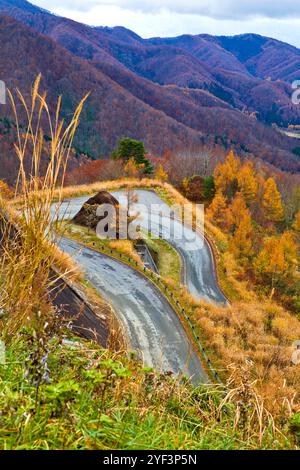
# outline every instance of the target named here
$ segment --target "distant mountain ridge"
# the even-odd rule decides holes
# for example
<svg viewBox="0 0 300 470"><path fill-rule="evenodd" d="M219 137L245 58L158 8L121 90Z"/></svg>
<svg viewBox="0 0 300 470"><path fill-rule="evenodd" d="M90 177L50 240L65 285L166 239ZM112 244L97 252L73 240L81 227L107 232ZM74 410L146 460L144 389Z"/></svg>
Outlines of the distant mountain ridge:
<svg viewBox="0 0 300 470"><path fill-rule="evenodd" d="M300 143L293 139L286 138L270 127L271 123L283 126L300 123L300 106L293 105L291 99L292 90L291 84L300 69L300 50L294 47L276 40L252 34L231 37L203 35L185 35L173 38L160 38L144 39L124 27L92 27L64 18L58 17L23 0L0 0L0 36L1 40L0 79L5 80L10 87L18 86L23 90L29 90L35 74L41 70L43 77L43 83L52 98L63 92L66 115L85 92L91 90L91 97L84 112L76 143L80 151L97 158L107 156L121 136L127 135L144 140L150 152L160 155L167 150L195 148L216 144L236 148L237 152L256 156L282 169L295 172L300 170L299 157L292 152ZM0 107L0 117L9 111Z"/></svg>

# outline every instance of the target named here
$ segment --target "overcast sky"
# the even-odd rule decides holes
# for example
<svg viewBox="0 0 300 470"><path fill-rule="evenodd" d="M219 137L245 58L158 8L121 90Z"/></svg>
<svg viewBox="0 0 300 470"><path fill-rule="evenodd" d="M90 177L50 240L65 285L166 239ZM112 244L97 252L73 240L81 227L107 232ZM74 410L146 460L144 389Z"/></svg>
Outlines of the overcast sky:
<svg viewBox="0 0 300 470"><path fill-rule="evenodd" d="M104 26L113 26L120 25L131 29L143 37L164 36L173 36L186 33L191 34L207 33L231 35L252 32L277 38L300 47L300 11L299 0L31 0L32 3L45 8L59 15L68 17L91 25Z"/></svg>

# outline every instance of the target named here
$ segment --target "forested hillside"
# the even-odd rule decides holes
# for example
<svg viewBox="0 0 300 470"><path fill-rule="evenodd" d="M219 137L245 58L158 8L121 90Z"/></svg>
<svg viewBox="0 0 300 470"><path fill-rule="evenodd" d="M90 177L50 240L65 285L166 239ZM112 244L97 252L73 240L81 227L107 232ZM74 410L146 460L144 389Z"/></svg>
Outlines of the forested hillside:
<svg viewBox="0 0 300 470"><path fill-rule="evenodd" d="M77 155L84 154L96 159L108 157L120 138L128 136L144 141L149 152L159 157L169 151L180 153L183 149L195 152L210 149L221 154L233 148L240 156L260 159L286 171L299 172L298 140L281 135L271 124L282 126L299 123L299 106L293 106L291 82L295 75L300 55L298 49L278 41L253 35L228 38L203 35L193 36L186 35L176 38L157 38L146 40L124 28L91 27L63 18L55 16L24 1L6 0L0 2L0 11L3 15L0 25L2 50L1 61L1 77L11 89L19 87L29 94L31 85L38 71L43 74L43 85L52 99L64 90L64 111L69 114L76 103L88 90L92 93L86 105L74 144ZM14 180L10 153L5 145L0 155L4 162L1 176ZM288 58L289 74L279 73L283 56ZM10 106L0 106L0 118L11 118Z"/></svg>

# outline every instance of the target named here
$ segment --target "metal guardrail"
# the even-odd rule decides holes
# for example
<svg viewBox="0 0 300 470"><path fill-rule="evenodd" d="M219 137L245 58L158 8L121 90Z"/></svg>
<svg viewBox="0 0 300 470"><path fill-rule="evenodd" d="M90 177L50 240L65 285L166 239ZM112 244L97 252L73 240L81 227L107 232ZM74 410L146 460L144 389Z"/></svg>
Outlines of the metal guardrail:
<svg viewBox="0 0 300 470"><path fill-rule="evenodd" d="M148 267L148 266L157 274L159 274L159 270L156 264L148 247L146 243L142 243L136 243L135 248L138 253L144 262L145 266Z"/></svg>

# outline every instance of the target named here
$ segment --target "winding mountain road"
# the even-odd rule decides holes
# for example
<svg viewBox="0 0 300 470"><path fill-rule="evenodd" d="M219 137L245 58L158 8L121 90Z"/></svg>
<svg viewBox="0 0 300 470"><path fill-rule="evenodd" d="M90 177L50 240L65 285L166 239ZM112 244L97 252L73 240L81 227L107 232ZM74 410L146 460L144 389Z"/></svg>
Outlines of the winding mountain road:
<svg viewBox="0 0 300 470"><path fill-rule="evenodd" d="M183 226L181 222L175 219L171 219L171 209L154 191L144 190L136 190L135 193L138 197L138 203L131 206L130 208L132 212L139 212L139 216L137 222L142 227L150 230L150 232L168 241L180 254L182 258L184 266L184 283L187 287L189 291L196 299L205 300L212 303L227 304L227 300L219 287L216 274L213 254L210 245L202 234L194 231L187 226ZM121 204L126 205L127 200L122 191L112 193L120 202ZM141 209L140 204L144 206L146 210ZM159 204L159 211L154 210Z"/></svg>
<svg viewBox="0 0 300 470"><path fill-rule="evenodd" d="M228 303L218 284L215 268L215 264L213 254L210 245L202 234L193 231L191 228L182 226L181 222L174 220L171 221L171 231L170 228L170 208L154 191L144 190L135 190L135 193L138 197L138 205L132 204L130 208L132 212L139 212L137 223L146 229L150 228L150 231L157 236L160 236L171 244L181 255L184 267L184 283L187 287L190 293L197 299L203 300L224 305ZM64 202L61 208L61 211L66 219L72 219L89 197L79 197ZM124 206L128 203L124 191L111 192L120 202ZM149 209L152 205L151 217L151 221L147 220L149 212L140 210L140 204ZM152 209L156 205L160 205L161 216Z"/></svg>
<svg viewBox="0 0 300 470"><path fill-rule="evenodd" d="M72 240L64 238L60 242L60 248L74 258L83 269L87 278L91 283L113 307L121 320L132 348L138 352L146 365L162 371L171 371L177 374L184 374L190 378L195 385L209 381L201 362L176 313L168 301L153 283L139 272L127 265L96 251L85 247ZM147 208L154 204L159 204L161 215L152 211L151 218L151 232L164 238L176 248L181 255L183 261L185 274L184 279L189 290L194 297L217 303L227 303L219 287L216 279L213 256L209 244L201 234L193 232L189 227L183 228L181 222L172 219L172 228L170 234L170 208L155 192L144 190L137 190L138 204L143 204L144 208L132 206L131 211L139 210L139 216L136 222L143 227L149 229L149 224ZM60 208L60 216L65 219L72 219L89 197L80 197L65 201ZM123 204L126 205L126 195L121 191L111 193Z"/></svg>
<svg viewBox="0 0 300 470"><path fill-rule="evenodd" d="M209 381L207 376L195 351L177 315L167 300L150 280L134 269L127 265L88 248L84 247L72 240L63 238L60 242L60 248L71 256L84 269L86 277L90 282L113 307L119 316L124 326L132 348L140 353L146 365L162 371L171 371L177 374L184 374L191 379L195 385Z"/></svg>

